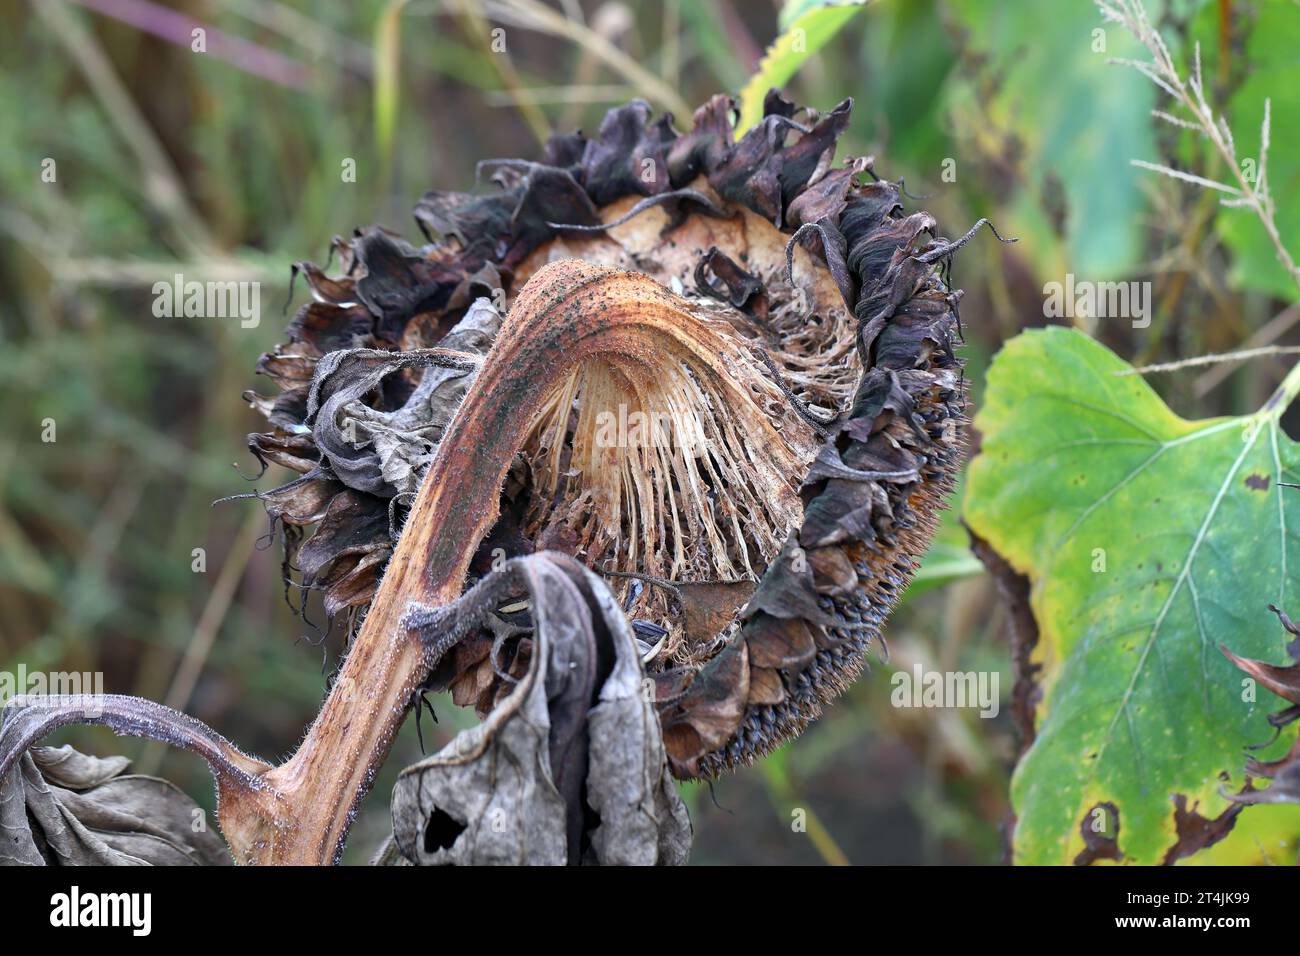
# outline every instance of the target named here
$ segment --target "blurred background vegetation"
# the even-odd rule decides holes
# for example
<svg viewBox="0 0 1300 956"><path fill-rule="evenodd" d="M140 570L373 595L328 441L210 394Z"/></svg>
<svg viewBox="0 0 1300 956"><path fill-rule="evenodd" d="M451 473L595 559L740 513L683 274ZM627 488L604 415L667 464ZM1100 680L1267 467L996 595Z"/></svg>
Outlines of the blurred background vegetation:
<svg viewBox="0 0 1300 956"><path fill-rule="evenodd" d="M606 108L638 95L678 116L717 91L740 91L791 14L769 0L355 0L346 4L302 0L13 0L4 6L0 243L0 669L103 672L107 691L144 695L186 710L265 759L289 754L317 710L343 640L296 617L284 603L279 550L255 501L212 502L251 487L236 469L256 473L242 438L261 424L242 399L258 355L279 342L292 262L324 259L331 237L376 222L416 236L409 209L426 188L469 189L479 158L534 155L548 132L595 128ZM856 107L839 155L874 155L881 175L904 180L952 237L985 215L1020 243L973 242L956 261L975 402L989 356L1021 328L1044 324L1043 283L1065 278L1152 281L1155 317L1147 330L1123 320L1073 320L1137 365L1247 346L1295 344L1300 313L1256 220L1182 184L1131 167L1135 157L1215 174L1211 156L1191 134L1153 126L1154 87L1106 59L1135 52L1086 0L882 0L854 13L787 83L794 100L825 109L852 95ZM888 633L891 653L794 746L711 787L689 785L699 863L964 863L1002 860L1009 774L1017 744L1005 702L1011 688L1004 612L953 514ZM1273 148L1269 171L1286 242L1300 250L1300 10L1294 0L1171 0L1147 6L1183 58L1199 40L1213 102L1227 111L1242 155L1251 155L1266 95L1272 96ZM1151 377L1173 407L1187 417L1254 410L1287 369L1283 357ZM919 661L932 668L1000 671L1004 710L992 721L969 712L891 709L890 673ZM263 322L154 317L151 287L181 272L188 279L260 280ZM212 807L208 772L197 758L80 727L60 736L96 753L124 752ZM346 860L363 863L387 831L391 778L420 753L409 721L353 832ZM441 699L424 744L436 748L473 718ZM193 27L206 29L206 53L192 50ZM491 51L495 27L505 28L505 55ZM791 828L796 808L808 812L807 833ZM355 183L339 176L345 159L355 160ZM55 421L57 441L41 440L45 419ZM194 548L205 549L206 570L194 571Z"/></svg>

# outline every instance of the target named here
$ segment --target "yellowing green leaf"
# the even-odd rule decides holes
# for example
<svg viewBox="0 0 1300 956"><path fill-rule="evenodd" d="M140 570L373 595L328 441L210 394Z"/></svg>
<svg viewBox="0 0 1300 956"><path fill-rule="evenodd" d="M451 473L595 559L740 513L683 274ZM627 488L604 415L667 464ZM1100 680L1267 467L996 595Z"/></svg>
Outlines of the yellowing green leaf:
<svg viewBox="0 0 1300 956"><path fill-rule="evenodd" d="M1118 848L1125 863L1162 863L1177 845L1174 796L1209 820L1230 807L1220 791L1241 789L1245 747L1268 738L1265 716L1279 701L1261 689L1257 702L1244 693L1242 676L1217 649L1221 643L1246 656L1276 658L1283 645L1267 605L1294 606L1300 595L1295 576L1300 566L1300 492L1278 484L1300 480L1300 450L1277 426L1283 402L1252 416L1188 422L1173 413L1138 375L1117 375L1129 366L1104 347L1076 331L1056 328L1022 334L1007 345L991 365L985 402L975 422L984 439L968 478L965 517L971 527L1032 582L1031 605L1041 636L1034 654L1044 695L1036 713L1036 739L1013 775L1014 858L1021 863L1072 863L1085 851L1084 829L1100 821L1115 838L1112 807L1118 811ZM1263 857L1261 846L1293 848L1300 821L1294 808L1271 807L1261 815L1252 806L1237 829L1211 851L1219 858Z"/></svg>
<svg viewBox="0 0 1300 956"><path fill-rule="evenodd" d="M739 95L739 118L735 135L741 135L761 120L764 96L771 87L783 87L794 75L807 58L823 46L863 7L868 0L848 0L836 3L825 0L794 0L782 11L780 22L783 31L768 49L756 72Z"/></svg>

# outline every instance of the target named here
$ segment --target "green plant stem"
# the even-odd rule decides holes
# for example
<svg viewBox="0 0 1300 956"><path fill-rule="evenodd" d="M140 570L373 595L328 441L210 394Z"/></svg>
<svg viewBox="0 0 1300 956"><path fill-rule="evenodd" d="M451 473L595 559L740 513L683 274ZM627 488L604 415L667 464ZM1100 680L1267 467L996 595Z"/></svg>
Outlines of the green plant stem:
<svg viewBox="0 0 1300 956"><path fill-rule="evenodd" d="M1279 419L1300 393L1300 361L1288 373L1257 415L1262 419L1275 421Z"/></svg>
<svg viewBox="0 0 1300 956"><path fill-rule="evenodd" d="M784 815L798 803L805 814L806 834L818 854L828 866L851 866L847 856L810 806L799 797L782 763L780 755L775 755L763 761L760 766L769 799L782 821L787 819Z"/></svg>

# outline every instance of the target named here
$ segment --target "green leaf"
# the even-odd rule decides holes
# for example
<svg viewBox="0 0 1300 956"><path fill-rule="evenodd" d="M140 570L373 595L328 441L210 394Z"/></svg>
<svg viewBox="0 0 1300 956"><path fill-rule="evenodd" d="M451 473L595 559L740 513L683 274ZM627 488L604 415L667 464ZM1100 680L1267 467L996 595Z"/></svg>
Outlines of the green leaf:
<svg viewBox="0 0 1300 956"><path fill-rule="evenodd" d="M783 87L794 75L805 60L829 41L870 0L791 0L782 11L779 22L782 32L768 49L756 72L740 93L736 136L742 135L761 120L764 96L771 87Z"/></svg>
<svg viewBox="0 0 1300 956"><path fill-rule="evenodd" d="M1283 243L1294 256L1300 253L1300 83L1295 82L1296 49L1300 47L1300 7L1290 4L1262 4L1247 46L1248 73L1229 102L1227 113L1236 142L1238 158L1258 166L1261 126L1266 98L1271 100L1271 130L1267 178L1276 208L1275 219ZM1275 248L1255 214L1248 209L1222 208L1218 218L1219 231L1234 256L1230 274L1234 284L1292 300L1296 294L1296 284L1278 261Z"/></svg>
<svg viewBox="0 0 1300 956"><path fill-rule="evenodd" d="M797 25L799 20L808 14L833 7L860 6L864 4L870 0L787 0L780 11L778 18L778 28L781 33L787 33Z"/></svg>
<svg viewBox="0 0 1300 956"><path fill-rule="evenodd" d="M1107 63L1111 57L1147 57L1117 24L1103 24L1093 3L1053 3L1050 15L1021 3L990 4L982 0L953 0L946 6L980 67L973 80L948 84L950 123L966 148L957 155L957 183L990 183L981 163L1008 170L998 175L1018 184L994 214L1000 231L1021 237L1020 251L1034 258L1039 275L1058 277L1068 271L1097 282L1126 274L1140 258L1145 200L1140 186L1143 173L1130 165L1131 158L1150 158L1155 150L1150 112L1155 103L1155 87L1135 71ZM987 190L973 195L987 203ZM1159 14L1158 6L1150 5L1153 17Z"/></svg>
<svg viewBox="0 0 1300 956"><path fill-rule="evenodd" d="M1118 846L1126 863L1159 863L1177 842L1173 797L1182 794L1203 818L1215 818L1230 805L1219 791L1241 789L1246 747L1268 739L1266 717L1279 703L1269 692L1244 703L1242 676L1218 650L1220 642L1246 656L1280 660L1284 643L1266 605L1295 606L1300 590L1291 578L1300 567L1300 493L1277 483L1300 480L1300 451L1277 425L1285 401L1252 416L1189 422L1174 414L1138 375L1116 375L1130 367L1103 346L1074 330L1052 328L1023 334L1007 344L991 365L985 402L975 422L984 442L970 469L964 516L973 529L1032 582L1031 606L1041 634L1034 654L1044 695L1036 713L1037 737L1013 775L1014 855L1019 863L1071 863L1085 847L1080 828L1092 823L1094 808L1107 803L1119 810ZM1213 851L1221 858L1253 852L1262 828L1293 857L1300 816L1293 807L1269 807L1262 822L1250 807L1251 827L1240 826Z"/></svg>

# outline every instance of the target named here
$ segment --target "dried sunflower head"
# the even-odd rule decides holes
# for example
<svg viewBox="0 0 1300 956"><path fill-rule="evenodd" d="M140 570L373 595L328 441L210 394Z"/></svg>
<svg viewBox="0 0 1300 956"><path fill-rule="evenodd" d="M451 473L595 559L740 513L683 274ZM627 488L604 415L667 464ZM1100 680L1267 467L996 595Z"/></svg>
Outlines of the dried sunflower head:
<svg viewBox="0 0 1300 956"><path fill-rule="evenodd" d="M958 303L941 270L958 244L939 238L929 213L905 213L898 185L876 179L869 158L834 164L835 143L848 124L850 101L821 116L771 92L762 122L736 141L732 99L718 95L700 108L686 134L638 100L610 111L592 139L579 133L552 138L540 161L494 160L480 164L497 188L484 194L430 192L415 207L427 244L417 247L377 227L336 242L338 274L299 263L314 297L290 322L287 341L259 362L281 391L275 398L250 397L272 427L248 440L255 456L299 471L300 479L259 496L284 530L286 565L299 571L301 587L323 589L327 613L358 616L373 598L414 497L426 481L467 513L463 538L430 542L430 560L479 578L504 559L541 550L561 551L607 577L640 641L674 774L707 775L752 759L797 733L851 680L924 550L959 463L964 396L955 344ZM529 607L519 602L499 606L487 626L444 658L430 681L484 712L508 695L531 655Z"/></svg>

